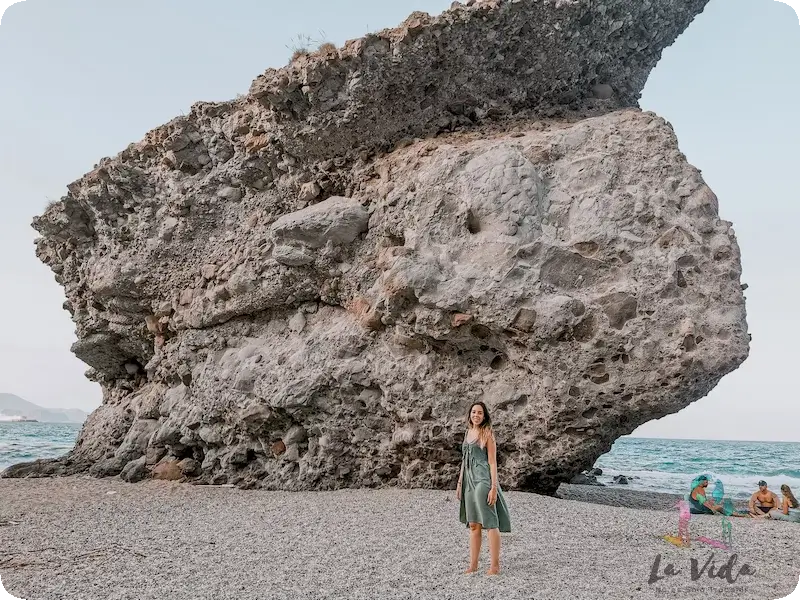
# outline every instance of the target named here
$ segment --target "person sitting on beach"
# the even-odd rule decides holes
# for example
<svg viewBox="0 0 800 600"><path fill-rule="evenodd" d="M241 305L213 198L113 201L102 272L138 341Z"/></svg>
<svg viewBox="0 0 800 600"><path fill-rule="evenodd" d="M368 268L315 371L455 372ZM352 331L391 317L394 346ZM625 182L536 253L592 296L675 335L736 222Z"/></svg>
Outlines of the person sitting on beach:
<svg viewBox="0 0 800 600"><path fill-rule="evenodd" d="M780 487L783 497L783 501L780 507L776 507L769 512L770 518L775 519L796 522L800 522L800 505L788 485L785 484Z"/></svg>
<svg viewBox="0 0 800 600"><path fill-rule="evenodd" d="M723 506L714 503L713 499L707 494L707 488L709 484L708 476L702 475L695 480L695 486L692 491L690 497L690 514L715 514L723 511Z"/></svg>
<svg viewBox="0 0 800 600"><path fill-rule="evenodd" d="M769 518L770 511L778 507L780 503L780 501L776 494L768 490L768 486L766 481L762 480L758 482L759 490L752 495L749 502L749 509L750 515L756 518Z"/></svg>

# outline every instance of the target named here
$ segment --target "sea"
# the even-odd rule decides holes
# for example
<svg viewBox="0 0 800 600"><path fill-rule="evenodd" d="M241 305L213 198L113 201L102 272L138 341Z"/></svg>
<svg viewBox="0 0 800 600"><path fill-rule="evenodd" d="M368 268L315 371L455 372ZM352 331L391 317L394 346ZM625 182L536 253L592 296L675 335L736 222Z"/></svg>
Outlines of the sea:
<svg viewBox="0 0 800 600"><path fill-rule="evenodd" d="M611 486L635 490L672 493L686 493L694 477L701 474L707 474L712 482L722 481L727 498L747 498L756 490L758 481L764 479L777 494L781 484L787 484L798 494L800 490L800 443L780 442L684 440L637 438L627 436L616 440L610 452L596 460L595 467L602 469L603 474L597 478L599 482ZM44 458L58 457L70 451L82 426L77 424L24 423L0 422L0 471L13 464ZM612 483L615 475L625 475L629 482L627 486Z"/></svg>
<svg viewBox="0 0 800 600"><path fill-rule="evenodd" d="M609 453L602 456L594 464L604 472L597 479L599 483L638 490L683 494L688 492L692 481L697 475L706 474L713 483L719 480L723 483L725 495L733 499L746 499L758 489L759 480L765 480L771 490L780 495L779 489L782 484L788 484L796 494L800 491L800 443L788 442L687 440L639 438L626 436L617 440ZM625 475L629 482L628 486L621 486L611 483L615 475Z"/></svg>
<svg viewBox="0 0 800 600"><path fill-rule="evenodd" d="M82 424L62 424L27 422L0 422L0 472L9 466L22 462L26 462L42 458L54 458L66 454L74 445Z"/></svg>

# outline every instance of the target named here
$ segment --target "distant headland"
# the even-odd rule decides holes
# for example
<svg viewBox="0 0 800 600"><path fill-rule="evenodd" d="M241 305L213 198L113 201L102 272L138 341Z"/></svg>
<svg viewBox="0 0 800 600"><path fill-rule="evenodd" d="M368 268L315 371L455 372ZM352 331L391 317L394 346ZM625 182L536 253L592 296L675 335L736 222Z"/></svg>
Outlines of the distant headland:
<svg viewBox="0 0 800 600"><path fill-rule="evenodd" d="M0 393L0 422L31 422L54 423L83 423L89 414L79 409L52 409L41 407L13 394Z"/></svg>

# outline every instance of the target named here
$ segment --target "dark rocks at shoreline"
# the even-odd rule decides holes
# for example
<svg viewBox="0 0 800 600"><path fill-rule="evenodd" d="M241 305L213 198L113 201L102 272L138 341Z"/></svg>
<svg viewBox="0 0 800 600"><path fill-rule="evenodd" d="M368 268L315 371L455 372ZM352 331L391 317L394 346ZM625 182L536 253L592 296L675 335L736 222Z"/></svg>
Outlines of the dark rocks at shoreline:
<svg viewBox="0 0 800 600"><path fill-rule="evenodd" d="M582 485L601 486L605 485L599 482L598 482L595 475L593 475L589 472L584 472L576 475L571 479L570 484L573 485Z"/></svg>

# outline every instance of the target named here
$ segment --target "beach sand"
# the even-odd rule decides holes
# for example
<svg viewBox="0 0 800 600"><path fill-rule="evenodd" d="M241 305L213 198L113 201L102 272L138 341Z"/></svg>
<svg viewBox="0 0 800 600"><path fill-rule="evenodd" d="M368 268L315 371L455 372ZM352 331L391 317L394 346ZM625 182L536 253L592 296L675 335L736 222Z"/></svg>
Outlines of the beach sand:
<svg viewBox="0 0 800 600"><path fill-rule="evenodd" d="M661 510L630 508L647 504L641 494L618 489L562 486L560 494L587 502L506 491L511 511L513 532L502 537L502 575L487 578L488 556L485 539L479 575L462 575L468 556L468 532L458 521L458 506L453 492L387 489L308 493L264 492L150 481L132 486L115 479L101 480L76 477L50 480L0 480L0 576L7 591L25 600L91 599L343 599L412 598L416 600L480 598L524 599L617 598L782 598L797 588L800 571L800 524L733 518L734 577L745 563L756 570L733 583L704 576L692 582L690 558L698 559L700 569L711 555L718 569L731 555L695 541L688 550L665 543L660 536L678 530L674 497L646 494ZM720 538L720 517L704 516L692 518L692 534ZM652 584L648 582L656 556L661 555L660 576L669 562L682 572Z"/></svg>

